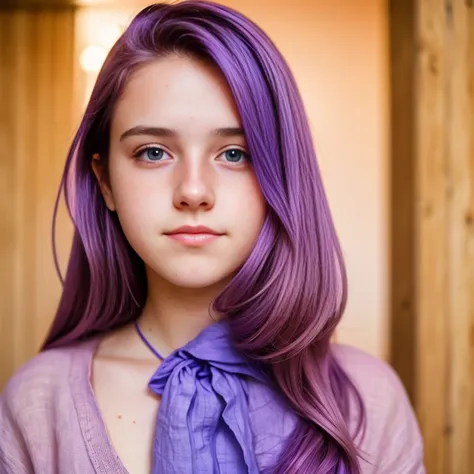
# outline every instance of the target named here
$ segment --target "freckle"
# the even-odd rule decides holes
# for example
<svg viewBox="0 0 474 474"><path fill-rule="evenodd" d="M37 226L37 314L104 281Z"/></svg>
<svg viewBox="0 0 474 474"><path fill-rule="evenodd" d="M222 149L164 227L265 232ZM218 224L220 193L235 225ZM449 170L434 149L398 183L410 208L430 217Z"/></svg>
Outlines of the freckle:
<svg viewBox="0 0 474 474"><path fill-rule="evenodd" d="M118 419L122 419L122 415L118 415Z"/></svg>
<svg viewBox="0 0 474 474"><path fill-rule="evenodd" d="M135 420L133 420L133 424L137 423L135 421Z"/></svg>

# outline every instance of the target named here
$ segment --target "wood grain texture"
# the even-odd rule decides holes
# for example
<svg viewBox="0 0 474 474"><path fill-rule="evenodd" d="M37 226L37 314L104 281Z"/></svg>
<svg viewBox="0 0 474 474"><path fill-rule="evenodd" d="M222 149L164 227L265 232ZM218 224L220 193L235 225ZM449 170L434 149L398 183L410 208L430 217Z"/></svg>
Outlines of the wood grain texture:
<svg viewBox="0 0 474 474"><path fill-rule="evenodd" d="M399 14L397 22L392 16L392 83L392 126L393 130L392 161L397 174L392 177L393 197L406 204L399 209L393 204L392 226L402 223L402 227L393 233L393 259L400 255L407 264L395 263L392 306L392 361L408 388L419 419L424 439L427 472L431 474L471 474L474 468L474 275L474 11L471 0L404 0L391 2L391 8ZM405 314L400 311L401 303L406 295L413 304ZM400 178L395 180L395 176L408 176L408 193ZM395 140L408 139L408 144L401 145ZM406 152L408 156L398 157L397 150ZM399 354L405 346L406 353L403 357ZM402 100L403 90L406 102L393 103ZM408 213L403 219L401 208Z"/></svg>
<svg viewBox="0 0 474 474"><path fill-rule="evenodd" d="M474 209L474 7L469 2L458 0L447 6L447 32L446 36L447 62L450 73L447 79L446 91L448 104L446 133L447 137L447 165L448 187L447 191L449 211L448 222L449 287L449 324L450 374L448 400L449 425L448 434L450 440L448 455L450 472L463 474L474 470L473 446L474 442L474 328L474 225L473 221Z"/></svg>
<svg viewBox="0 0 474 474"><path fill-rule="evenodd" d="M2 94L0 104L0 162L2 183L0 200L1 218L0 244L2 259L0 289L2 308L0 315L0 388L15 369L36 353L55 312L61 289L54 267L51 242L51 225L53 208L69 143L74 129L72 97L73 89L73 57L74 11L0 11L0 82ZM60 241L67 247L71 234L70 223L61 218L58 231Z"/></svg>
<svg viewBox="0 0 474 474"><path fill-rule="evenodd" d="M415 75L417 79L415 92L417 102L415 122L416 137L415 148L416 160L415 233L417 304L417 351L416 406L425 441L428 472L447 473L447 398L449 387L449 345L448 335L449 327L448 300L449 296L448 213L447 191L448 185L446 148L447 144L447 98L445 89L446 79L448 75L444 42L446 19L443 0L420 0L417 8Z"/></svg>

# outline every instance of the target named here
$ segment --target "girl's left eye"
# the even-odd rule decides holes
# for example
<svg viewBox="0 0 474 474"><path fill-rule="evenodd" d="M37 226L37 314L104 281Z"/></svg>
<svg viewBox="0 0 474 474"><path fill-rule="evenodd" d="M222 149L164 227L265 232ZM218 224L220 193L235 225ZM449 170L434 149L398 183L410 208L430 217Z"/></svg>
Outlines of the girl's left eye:
<svg viewBox="0 0 474 474"><path fill-rule="evenodd" d="M224 155L226 161L239 164L244 162L249 161L249 154L244 151L240 149L234 148L235 149L231 149L224 151L222 155Z"/></svg>
<svg viewBox="0 0 474 474"><path fill-rule="evenodd" d="M150 163L164 161L164 157L167 153L162 148L155 146L150 146L148 147L142 148L135 152L133 156L136 158L140 158L142 161Z"/></svg>

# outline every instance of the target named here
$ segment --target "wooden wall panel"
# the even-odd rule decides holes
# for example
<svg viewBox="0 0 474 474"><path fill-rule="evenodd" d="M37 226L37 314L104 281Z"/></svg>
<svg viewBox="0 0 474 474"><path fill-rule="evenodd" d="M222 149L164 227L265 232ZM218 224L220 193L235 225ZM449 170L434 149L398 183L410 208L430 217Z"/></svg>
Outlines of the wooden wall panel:
<svg viewBox="0 0 474 474"><path fill-rule="evenodd" d="M417 10L417 23L416 92L419 100L416 121L417 130L418 186L417 228L418 304L417 404L426 443L428 469L432 473L469 474L474 468L472 449L474 442L473 420L474 414L474 277L474 235L472 221L474 205L474 140L474 111L472 97L474 93L474 11L471 3L460 0L449 2L439 1L420 1Z"/></svg>
<svg viewBox="0 0 474 474"><path fill-rule="evenodd" d="M403 255L406 262L395 266L398 270L393 279L392 324L392 361L409 389L419 419L425 443L427 473L432 474L472 474L474 467L474 260L474 8L471 0L403 0L391 2L391 11L407 21L392 21L392 127L393 199L405 203L405 216L395 211L392 216L392 227L403 224L393 235L393 258ZM401 301L403 281L412 283L405 286L410 310L403 315ZM405 188L395 175L410 177ZM400 144L396 139L408 138L408 143ZM395 91L405 91L405 99ZM404 149L407 155L397 154Z"/></svg>
<svg viewBox="0 0 474 474"><path fill-rule="evenodd" d="M2 267L0 285L1 299L0 334L2 334L1 347L0 380L4 379L10 372L12 365L11 355L13 351L13 320L12 316L14 307L13 301L14 281L14 260L13 256L15 223L14 204L14 168L11 164L12 138L13 129L11 119L13 104L7 100L8 93L13 89L13 76L2 73L6 68L11 69L13 63L11 50L8 46L8 41L11 36L11 29L7 17L0 13L0 45L2 70L0 74L0 187L0 252L1 258L0 262Z"/></svg>
<svg viewBox="0 0 474 474"><path fill-rule="evenodd" d="M450 72L447 81L447 113L448 121L446 130L447 140L448 210L448 228L449 286L448 312L450 328L448 332L449 362L451 367L448 397L449 428L450 442L448 454L449 465L452 473L465 473L474 471L474 267L474 6L472 1L457 1L452 4L452 8L447 8L446 63Z"/></svg>
<svg viewBox="0 0 474 474"><path fill-rule="evenodd" d="M48 11L0 11L0 166L1 172L0 205L2 226L0 230L0 251L2 257L0 279L1 308L0 315L0 388L16 368L36 353L56 309L60 293L60 284L54 269L51 245L51 221L55 198L68 147L74 130L73 91L73 52L74 10ZM59 235L62 247L67 246L70 239L71 227L62 208L62 218L59 223Z"/></svg>
<svg viewBox="0 0 474 474"><path fill-rule="evenodd" d="M449 296L448 207L448 171L449 159L447 153L447 97L445 85L450 72L447 68L444 45L446 22L444 0L427 2L419 1L416 44L417 48L416 71L417 82L415 86L417 103L415 124L416 128L415 154L417 179L415 200L416 238L416 280L418 295L416 308L418 317L417 357L416 400L418 415L424 434L428 465L433 473L448 473L448 427L447 396L450 381L449 352L449 316L448 300Z"/></svg>

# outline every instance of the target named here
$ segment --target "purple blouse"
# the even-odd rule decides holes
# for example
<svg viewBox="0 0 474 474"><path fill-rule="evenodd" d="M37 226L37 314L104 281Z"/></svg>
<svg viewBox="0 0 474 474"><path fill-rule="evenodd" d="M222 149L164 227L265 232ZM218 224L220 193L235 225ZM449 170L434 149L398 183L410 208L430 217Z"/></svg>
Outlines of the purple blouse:
<svg viewBox="0 0 474 474"><path fill-rule="evenodd" d="M153 474L219 473L224 474L258 473L274 464L296 423L296 417L273 388L270 381L256 363L250 362L230 344L226 323L216 323L203 331L193 340L164 360L149 382L150 390L162 396L156 425ZM20 368L6 386L0 398L0 474L52 473L85 474L128 474L109 440L90 382L92 360L101 338L95 338L68 347L44 351ZM364 455L361 465L363 474L424 474L422 441L414 415L399 379L388 365L360 351L346 346L334 345L333 352L361 392L367 411L367 430L364 438L355 440ZM355 419L348 421L350 431L355 428Z"/></svg>

